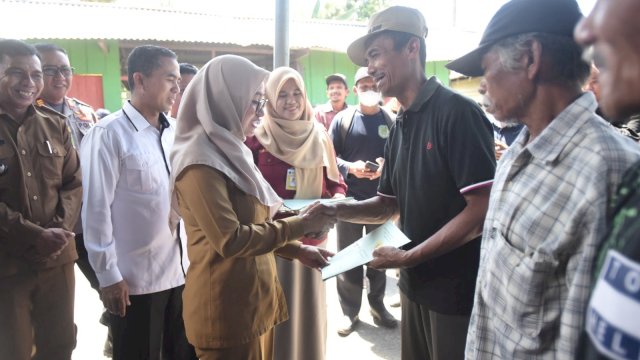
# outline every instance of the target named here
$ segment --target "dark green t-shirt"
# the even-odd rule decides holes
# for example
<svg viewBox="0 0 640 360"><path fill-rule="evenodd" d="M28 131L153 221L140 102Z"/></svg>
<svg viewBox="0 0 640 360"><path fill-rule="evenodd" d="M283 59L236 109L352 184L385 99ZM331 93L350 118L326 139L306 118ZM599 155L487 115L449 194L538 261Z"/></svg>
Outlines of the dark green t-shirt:
<svg viewBox="0 0 640 360"><path fill-rule="evenodd" d="M638 323L640 317L640 163L637 163L627 171L610 206L610 213L614 214L611 230L597 255L594 280L596 283L587 310L585 325L586 330L583 334L576 359L592 360L599 359L640 359L640 327Z"/></svg>

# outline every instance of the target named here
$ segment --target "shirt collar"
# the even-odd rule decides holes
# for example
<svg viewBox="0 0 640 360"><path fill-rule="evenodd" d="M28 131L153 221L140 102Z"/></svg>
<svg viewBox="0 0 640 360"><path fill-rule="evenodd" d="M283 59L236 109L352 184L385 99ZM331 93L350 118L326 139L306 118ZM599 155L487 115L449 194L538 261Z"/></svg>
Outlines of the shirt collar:
<svg viewBox="0 0 640 360"><path fill-rule="evenodd" d="M25 120L36 113L36 108L32 103L27 109L25 115ZM5 114L13 121L19 124L20 124L24 123L15 119L7 112L2 108L0 106L0 115L5 115Z"/></svg>
<svg viewBox="0 0 640 360"><path fill-rule="evenodd" d="M128 118L135 127L137 131L141 131L146 128L151 126L150 124L143 116L130 102L131 101L126 101L123 106L123 110Z"/></svg>
<svg viewBox="0 0 640 360"><path fill-rule="evenodd" d="M422 108L425 103L429 101L429 100L435 92L441 85L440 81L434 76L428 79L422 87L421 87L412 104L409 106L408 111L417 112Z"/></svg>
<svg viewBox="0 0 640 360"><path fill-rule="evenodd" d="M398 112L397 117L396 117L398 121L402 121L404 112L407 111L414 112L418 112L422 108L425 103L427 103L435 92L441 85L440 81L434 76L431 76L422 86L416 96L413 102L406 111L402 106Z"/></svg>
<svg viewBox="0 0 640 360"><path fill-rule="evenodd" d="M328 102L322 105L321 106L321 110L324 112L332 112L334 111L332 105L330 101L328 101ZM348 106L346 102L345 101L343 108L340 110L336 112L338 112L347 108Z"/></svg>
<svg viewBox="0 0 640 360"><path fill-rule="evenodd" d="M580 128L581 129L585 125L587 121L595 115L595 111L597 107L597 102L594 95L590 92L585 92L553 119L549 125L543 130L539 136L526 146L531 155L544 161L550 163L556 160ZM519 147L523 147L530 135L527 127L518 138Z"/></svg>

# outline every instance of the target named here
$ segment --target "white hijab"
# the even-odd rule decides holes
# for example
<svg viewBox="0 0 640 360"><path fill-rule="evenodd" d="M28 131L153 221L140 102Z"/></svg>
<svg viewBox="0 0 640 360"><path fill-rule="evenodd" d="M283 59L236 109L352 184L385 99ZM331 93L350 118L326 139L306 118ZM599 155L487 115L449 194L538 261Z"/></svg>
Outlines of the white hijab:
<svg viewBox="0 0 640 360"><path fill-rule="evenodd" d="M178 114L175 140L170 158L172 167L170 188L172 192L172 212L170 223L173 229L178 220L179 212L175 190L175 181L188 166L197 164L209 166L222 172L242 191L257 198L263 205L270 206L272 216L281 205L282 201L262 175L254 163L250 149L243 144L245 137L243 131L242 120L257 90L268 76L269 72L255 65L245 58L233 55L224 55L212 59L197 73L185 91Z"/></svg>

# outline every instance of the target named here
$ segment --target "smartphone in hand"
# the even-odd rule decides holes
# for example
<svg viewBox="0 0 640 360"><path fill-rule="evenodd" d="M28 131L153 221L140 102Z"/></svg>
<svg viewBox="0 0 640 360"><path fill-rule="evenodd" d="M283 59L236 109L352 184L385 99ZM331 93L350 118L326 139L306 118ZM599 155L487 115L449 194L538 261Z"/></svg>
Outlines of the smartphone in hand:
<svg viewBox="0 0 640 360"><path fill-rule="evenodd" d="M366 161L365 166L366 169L373 172L377 171L379 169L379 165L376 163L370 161Z"/></svg>

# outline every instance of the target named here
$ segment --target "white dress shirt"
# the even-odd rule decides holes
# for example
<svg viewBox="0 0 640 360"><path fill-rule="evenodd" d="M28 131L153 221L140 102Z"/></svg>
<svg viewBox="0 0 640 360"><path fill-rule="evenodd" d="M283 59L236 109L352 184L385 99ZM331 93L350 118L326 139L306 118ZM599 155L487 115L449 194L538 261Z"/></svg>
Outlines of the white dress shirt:
<svg viewBox="0 0 640 360"><path fill-rule="evenodd" d="M180 261L180 246L168 225L170 206L168 165L170 148L173 144L175 127L172 123L161 135L160 131L148 123L145 119L128 101L122 109L103 119L86 134L81 146L80 155L83 171L83 203L82 214L85 242L90 262L95 271L101 287L112 285L124 279L128 283L130 295L148 294L174 288L185 283Z"/></svg>

